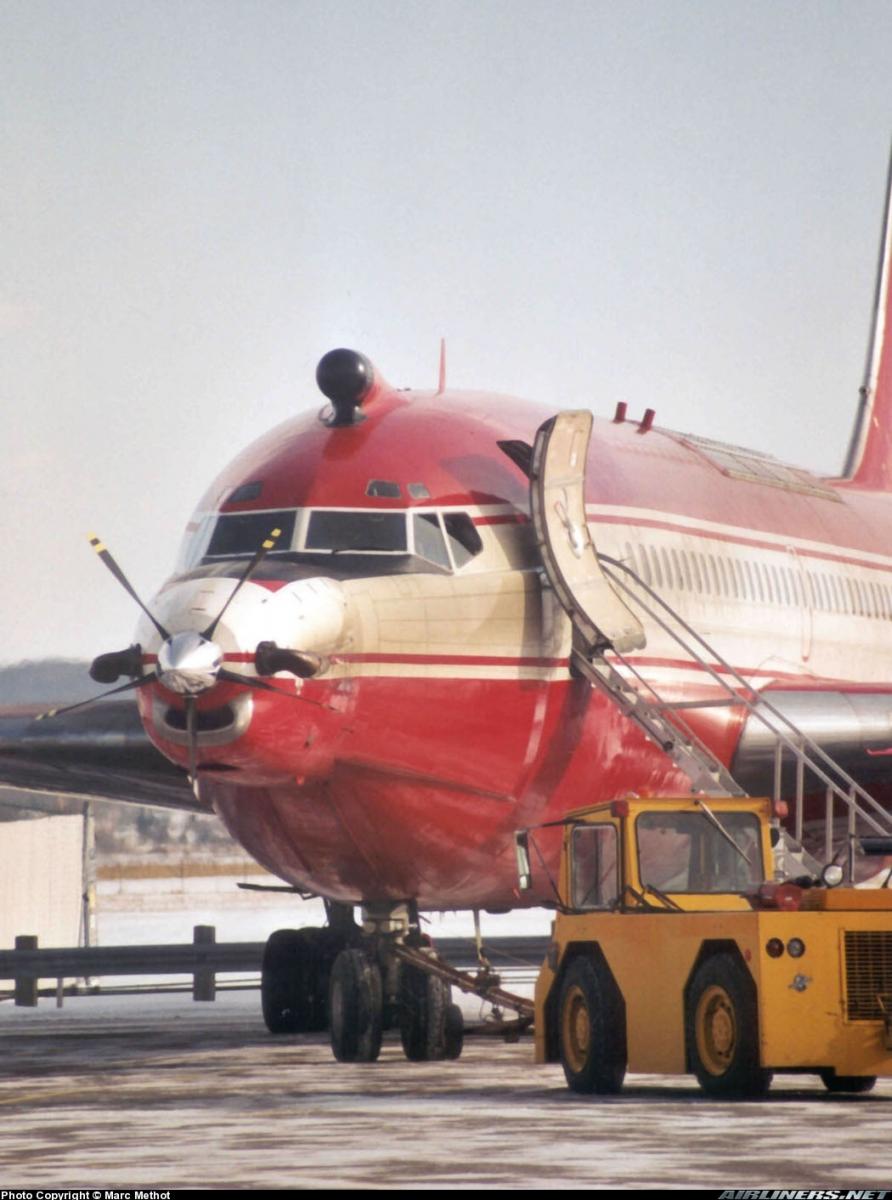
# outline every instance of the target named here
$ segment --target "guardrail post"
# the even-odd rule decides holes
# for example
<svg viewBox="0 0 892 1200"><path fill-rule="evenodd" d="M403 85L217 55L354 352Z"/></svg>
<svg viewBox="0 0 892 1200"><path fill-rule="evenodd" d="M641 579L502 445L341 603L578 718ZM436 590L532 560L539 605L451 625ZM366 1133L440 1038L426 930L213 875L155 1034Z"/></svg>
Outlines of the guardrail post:
<svg viewBox="0 0 892 1200"><path fill-rule="evenodd" d="M14 1002L16 1006L36 1007L38 1003L38 979L30 975L20 973L17 967L15 981ZM36 950L38 946L38 937L34 935L16 935L15 940L15 949L19 951Z"/></svg>
<svg viewBox="0 0 892 1200"><path fill-rule="evenodd" d="M196 968L193 977L193 1001L214 1001L216 988L215 973L213 967L201 966ZM215 926L206 925L198 925L193 927L193 942L195 946L215 944L216 936Z"/></svg>

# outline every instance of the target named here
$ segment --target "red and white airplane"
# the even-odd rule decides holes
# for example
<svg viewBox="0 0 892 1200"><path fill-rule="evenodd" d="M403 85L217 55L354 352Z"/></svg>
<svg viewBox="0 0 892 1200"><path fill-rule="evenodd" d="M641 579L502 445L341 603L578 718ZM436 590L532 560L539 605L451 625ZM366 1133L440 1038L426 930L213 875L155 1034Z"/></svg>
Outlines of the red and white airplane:
<svg viewBox="0 0 892 1200"><path fill-rule="evenodd" d="M238 456L210 486L189 523L176 572L146 606L132 648L97 659L93 676L109 683L130 676L146 734L165 757L191 772L201 804L215 810L235 839L277 877L329 901L334 915L361 904L368 931L400 929L419 910L506 908L550 902L546 871L523 894L517 891L514 831L560 819L574 807L627 794L675 794L691 790L687 777L608 698L570 670L572 624L545 577L534 532L524 451L550 412L514 397L448 390L441 360L440 385L428 393L391 387L361 354L339 349L321 359L316 378L329 403L276 428ZM596 550L632 569L757 689L840 759L882 801L891 801L887 752L892 746L892 342L888 308L891 243L888 218L868 372L844 477L829 480L756 453L626 419L624 411L593 423L585 474L585 519ZM707 746L750 791L770 788L771 756L746 710L724 704L689 709L687 719ZM671 702L709 701L715 680L646 619L625 658ZM268 955L272 980L291 963L329 957L360 937L340 919L307 950L280 938ZM545 837L541 846L550 870L558 842ZM127 583L108 551L96 543L108 566Z"/></svg>

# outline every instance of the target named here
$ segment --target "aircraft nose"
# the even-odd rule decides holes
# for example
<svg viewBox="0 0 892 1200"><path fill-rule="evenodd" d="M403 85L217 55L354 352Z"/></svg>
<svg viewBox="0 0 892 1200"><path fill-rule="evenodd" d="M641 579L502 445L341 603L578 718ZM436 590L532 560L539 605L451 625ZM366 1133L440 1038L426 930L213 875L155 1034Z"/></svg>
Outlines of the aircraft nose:
<svg viewBox="0 0 892 1200"><path fill-rule="evenodd" d="M157 671L160 682L169 690L184 696L196 696L212 688L216 683L223 661L223 654L217 644L196 631L185 631L169 637L159 649Z"/></svg>

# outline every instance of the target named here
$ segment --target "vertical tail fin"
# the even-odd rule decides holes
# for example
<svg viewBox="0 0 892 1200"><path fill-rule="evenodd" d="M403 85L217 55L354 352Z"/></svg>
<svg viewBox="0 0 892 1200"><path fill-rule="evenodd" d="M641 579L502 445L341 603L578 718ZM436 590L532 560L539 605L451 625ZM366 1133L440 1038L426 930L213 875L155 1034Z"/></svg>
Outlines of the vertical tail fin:
<svg viewBox="0 0 892 1200"><path fill-rule="evenodd" d="M877 491L892 491L892 305L890 295L890 274L892 270L892 154L890 156L883 228L871 331L864 383L861 388L859 407L847 454L843 476L854 486Z"/></svg>

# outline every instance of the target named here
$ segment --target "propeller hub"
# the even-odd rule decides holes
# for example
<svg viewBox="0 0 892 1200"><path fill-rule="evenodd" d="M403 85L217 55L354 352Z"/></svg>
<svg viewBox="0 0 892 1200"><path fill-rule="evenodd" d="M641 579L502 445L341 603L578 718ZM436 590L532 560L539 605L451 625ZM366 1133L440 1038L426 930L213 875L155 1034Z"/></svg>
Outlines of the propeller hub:
<svg viewBox="0 0 892 1200"><path fill-rule="evenodd" d="M157 669L159 681L168 689L182 695L193 696L201 694L215 686L223 661L222 652L216 644L194 631L175 634L166 640L159 651Z"/></svg>

